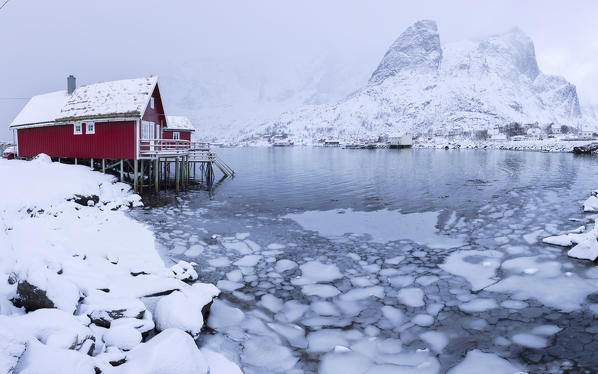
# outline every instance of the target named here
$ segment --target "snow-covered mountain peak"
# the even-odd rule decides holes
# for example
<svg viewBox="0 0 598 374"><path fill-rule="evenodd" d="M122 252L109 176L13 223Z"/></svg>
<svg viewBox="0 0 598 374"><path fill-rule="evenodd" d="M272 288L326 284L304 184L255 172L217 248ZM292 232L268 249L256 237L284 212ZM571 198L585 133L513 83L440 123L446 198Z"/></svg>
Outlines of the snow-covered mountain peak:
<svg viewBox="0 0 598 374"><path fill-rule="evenodd" d="M436 72L440 65L442 58L442 50L437 25L435 21L427 20L423 20L417 22L405 30L394 42L387 51L379 65L372 75L369 81L370 84L378 84L390 77L405 72L409 73L416 69L419 72Z"/></svg>
<svg viewBox="0 0 598 374"><path fill-rule="evenodd" d="M590 124L582 115L575 86L562 77L544 74L539 69L532 39L518 28L477 40L462 41L441 46L436 22L420 21L406 29L391 46L370 78L369 83L333 105L306 106L298 110L282 114L277 121L264 123L260 128L240 134L242 139L249 135L286 133L297 141L308 143L318 139L329 138L351 141L409 132L419 134L456 132L474 134L477 130L492 129L513 123L546 125L553 124L587 128Z"/></svg>
<svg viewBox="0 0 598 374"><path fill-rule="evenodd" d="M462 41L449 44L444 47L444 58L442 64L443 73L453 76L464 75L478 77L485 75L496 75L502 79L507 79L513 81L524 79L532 83L540 73L536 59L533 41L520 29L516 28L502 34L490 36L479 41Z"/></svg>

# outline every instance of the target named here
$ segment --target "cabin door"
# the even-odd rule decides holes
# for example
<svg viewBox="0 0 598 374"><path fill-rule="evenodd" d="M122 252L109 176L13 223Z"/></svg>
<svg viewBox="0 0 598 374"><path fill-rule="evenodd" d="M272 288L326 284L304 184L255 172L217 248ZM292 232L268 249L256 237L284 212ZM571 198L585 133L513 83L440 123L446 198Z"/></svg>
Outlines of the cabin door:
<svg viewBox="0 0 598 374"><path fill-rule="evenodd" d="M155 135L153 123L152 123L148 121L142 121L141 136L143 143L148 145L148 150L153 152L154 148L154 135Z"/></svg>

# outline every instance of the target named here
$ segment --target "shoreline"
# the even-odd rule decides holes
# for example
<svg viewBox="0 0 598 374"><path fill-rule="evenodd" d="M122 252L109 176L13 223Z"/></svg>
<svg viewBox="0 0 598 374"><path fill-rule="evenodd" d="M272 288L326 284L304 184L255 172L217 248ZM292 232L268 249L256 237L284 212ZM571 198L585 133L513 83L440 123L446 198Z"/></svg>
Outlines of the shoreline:
<svg viewBox="0 0 598 374"><path fill-rule="evenodd" d="M140 196L132 193L130 186L119 182L112 176L92 171L88 167L53 163L44 154L31 161L0 160L0 171L8 182L0 187L0 192L6 197L0 205L0 247L3 252L0 274L6 280L0 288L0 372L16 372L141 373L156 370L165 373L240 373L238 366L219 353L198 347L195 341L202 333L206 317L213 300L220 292L213 284L200 283L192 264L181 261L169 267L158 252L154 234L147 225L126 214L131 207L142 205Z"/></svg>
<svg viewBox="0 0 598 374"><path fill-rule="evenodd" d="M598 140L566 141L556 139L554 140L532 140L516 141L494 142L489 141L479 142L475 142L470 140L454 141L444 141L440 142L434 141L414 143L413 148L428 149L449 149L496 150L521 151L564 153L573 153L573 148L579 146L583 146L598 142Z"/></svg>

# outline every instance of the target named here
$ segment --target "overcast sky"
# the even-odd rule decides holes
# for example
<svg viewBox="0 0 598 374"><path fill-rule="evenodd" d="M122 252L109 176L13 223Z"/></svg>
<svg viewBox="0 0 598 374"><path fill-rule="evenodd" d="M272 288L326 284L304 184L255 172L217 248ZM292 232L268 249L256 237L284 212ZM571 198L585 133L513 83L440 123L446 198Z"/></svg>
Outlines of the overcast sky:
<svg viewBox="0 0 598 374"><path fill-rule="evenodd" d="M388 47L407 26L420 19L432 19L438 22L442 43L477 38L506 31L517 25L534 40L540 69L545 73L562 75L577 86L581 102L598 103L598 1L420 1L416 2L398 1L311 0L211 1L105 0L99 1L63 0L10 0L0 12L0 139L7 137L5 129L27 100L9 100L66 88L66 75L76 74L79 84L158 74L163 83L178 65L192 66L208 59L226 69L245 67L245 74L263 75L276 68L280 72L301 70L302 66L324 56L335 56L348 66L356 65L366 79ZM177 88L166 85L171 92Z"/></svg>

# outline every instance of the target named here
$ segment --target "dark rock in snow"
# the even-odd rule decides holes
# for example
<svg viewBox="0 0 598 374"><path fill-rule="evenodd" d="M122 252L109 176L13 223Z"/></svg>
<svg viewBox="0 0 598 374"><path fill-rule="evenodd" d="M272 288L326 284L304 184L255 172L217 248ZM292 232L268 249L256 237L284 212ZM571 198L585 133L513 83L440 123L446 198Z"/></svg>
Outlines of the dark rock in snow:
<svg viewBox="0 0 598 374"><path fill-rule="evenodd" d="M79 195L75 195L74 199L69 199L80 205L85 206L92 206L98 203L100 198L96 195L88 196Z"/></svg>
<svg viewBox="0 0 598 374"><path fill-rule="evenodd" d="M39 288L25 280L19 282L17 286L17 297L11 300L16 307L24 307L27 312L29 312L44 308L55 308L54 302L48 298L46 291Z"/></svg>

